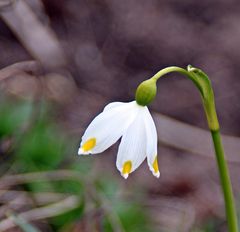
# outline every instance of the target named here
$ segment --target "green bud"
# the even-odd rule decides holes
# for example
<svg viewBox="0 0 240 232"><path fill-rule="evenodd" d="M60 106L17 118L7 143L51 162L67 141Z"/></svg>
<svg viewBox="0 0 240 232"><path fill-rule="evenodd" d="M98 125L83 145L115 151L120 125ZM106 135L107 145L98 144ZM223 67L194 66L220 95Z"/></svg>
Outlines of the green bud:
<svg viewBox="0 0 240 232"><path fill-rule="evenodd" d="M145 106L149 104L155 97L157 92L156 79L149 79L147 80L142 82L138 87L136 91L135 97L136 101L139 105Z"/></svg>

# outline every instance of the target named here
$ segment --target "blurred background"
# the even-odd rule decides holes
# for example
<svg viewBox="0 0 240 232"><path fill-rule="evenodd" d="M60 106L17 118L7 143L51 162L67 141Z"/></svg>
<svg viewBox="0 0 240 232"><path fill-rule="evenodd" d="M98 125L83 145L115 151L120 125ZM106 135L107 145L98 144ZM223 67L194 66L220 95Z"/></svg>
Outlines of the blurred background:
<svg viewBox="0 0 240 232"><path fill-rule="evenodd" d="M240 201L240 106L239 102L240 94L239 70L240 64L240 17L239 13L240 5L237 0L168 1L152 0L19 0L0 0L0 184L0 231L50 232L54 231L67 232L135 232L139 231L148 232L227 232L223 200L210 136L198 92L191 82L178 74L170 74L171 78L162 78L158 83L158 94L155 101L150 105L159 134L159 162L161 178L157 179L152 176L145 162L126 181L119 174L115 166L118 143L100 155L84 157L77 157L77 149L84 130L93 118L111 101L132 101L137 85L163 68L174 65L185 67L189 64L202 69L210 76L215 92L216 102L238 210Z"/></svg>

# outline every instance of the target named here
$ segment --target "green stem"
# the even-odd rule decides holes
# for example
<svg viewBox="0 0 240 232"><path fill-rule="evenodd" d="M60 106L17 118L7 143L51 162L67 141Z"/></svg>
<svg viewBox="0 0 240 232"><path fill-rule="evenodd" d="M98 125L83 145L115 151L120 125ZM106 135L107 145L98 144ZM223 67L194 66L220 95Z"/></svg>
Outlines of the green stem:
<svg viewBox="0 0 240 232"><path fill-rule="evenodd" d="M169 73L174 72L180 73L184 75L188 78L195 84L199 91L200 91L201 95L203 95L203 90L201 84L202 83L199 83L193 75L189 75L191 74L186 70L182 68L175 66L170 66L172 67L168 67L161 70L154 75L151 79L152 79L156 81L161 77Z"/></svg>
<svg viewBox="0 0 240 232"><path fill-rule="evenodd" d="M157 80L164 75L169 73L172 72L177 72L187 76L187 77L189 76L188 71L182 68L175 66L170 66L172 67L168 67L161 70L154 75L151 79L153 79Z"/></svg>
<svg viewBox="0 0 240 232"><path fill-rule="evenodd" d="M228 169L227 163L225 159L223 145L222 146L221 136L219 130L215 131L211 131L213 143L214 143L215 152L217 161L220 178L225 202L225 207L228 224L228 226L229 232L238 232L238 224L237 217L232 190L231 182Z"/></svg>
<svg viewBox="0 0 240 232"><path fill-rule="evenodd" d="M196 86L199 90L201 94L202 100L208 123L212 136L218 168L222 189L224 197L226 215L228 224L228 228L229 232L238 232L238 223L231 183L227 163L225 159L224 151L221 140L219 129L218 116L217 118L214 96L213 91L210 80L206 74L200 70L189 66L187 70L177 67L173 66L169 67L163 69L154 75L151 79L156 81L162 76L171 72L176 72L180 73L184 75L192 81L193 81Z"/></svg>

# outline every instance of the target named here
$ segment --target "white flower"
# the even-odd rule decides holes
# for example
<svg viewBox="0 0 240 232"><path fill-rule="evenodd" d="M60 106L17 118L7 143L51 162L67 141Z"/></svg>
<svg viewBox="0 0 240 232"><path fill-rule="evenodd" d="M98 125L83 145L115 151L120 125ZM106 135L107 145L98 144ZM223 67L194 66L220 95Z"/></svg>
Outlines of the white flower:
<svg viewBox="0 0 240 232"><path fill-rule="evenodd" d="M154 176L159 177L160 173L158 168L157 155L157 134L154 122L147 107L148 106L142 106L136 103L136 100L128 103L116 102L108 104L100 114L90 123L83 136L78 153L79 155L96 154L104 151L117 141L121 137L122 137L117 156L116 165L122 176L126 179L130 173L137 169L147 156L148 165Z"/></svg>

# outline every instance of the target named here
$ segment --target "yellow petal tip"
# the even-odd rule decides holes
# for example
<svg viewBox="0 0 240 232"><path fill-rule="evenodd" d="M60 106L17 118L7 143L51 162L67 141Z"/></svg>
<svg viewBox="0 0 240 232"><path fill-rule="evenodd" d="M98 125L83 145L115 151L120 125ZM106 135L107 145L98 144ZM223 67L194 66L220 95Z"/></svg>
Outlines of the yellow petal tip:
<svg viewBox="0 0 240 232"><path fill-rule="evenodd" d="M156 176L158 172L160 176L159 170L157 158L157 154L152 165L155 175L156 173Z"/></svg>
<svg viewBox="0 0 240 232"><path fill-rule="evenodd" d="M126 179L128 178L130 171L131 173L132 167L132 162L130 161L126 161L123 166L121 175Z"/></svg>
<svg viewBox="0 0 240 232"><path fill-rule="evenodd" d="M78 154L82 154L91 153L91 151L96 145L96 138L92 138L88 139L80 148L79 147Z"/></svg>

